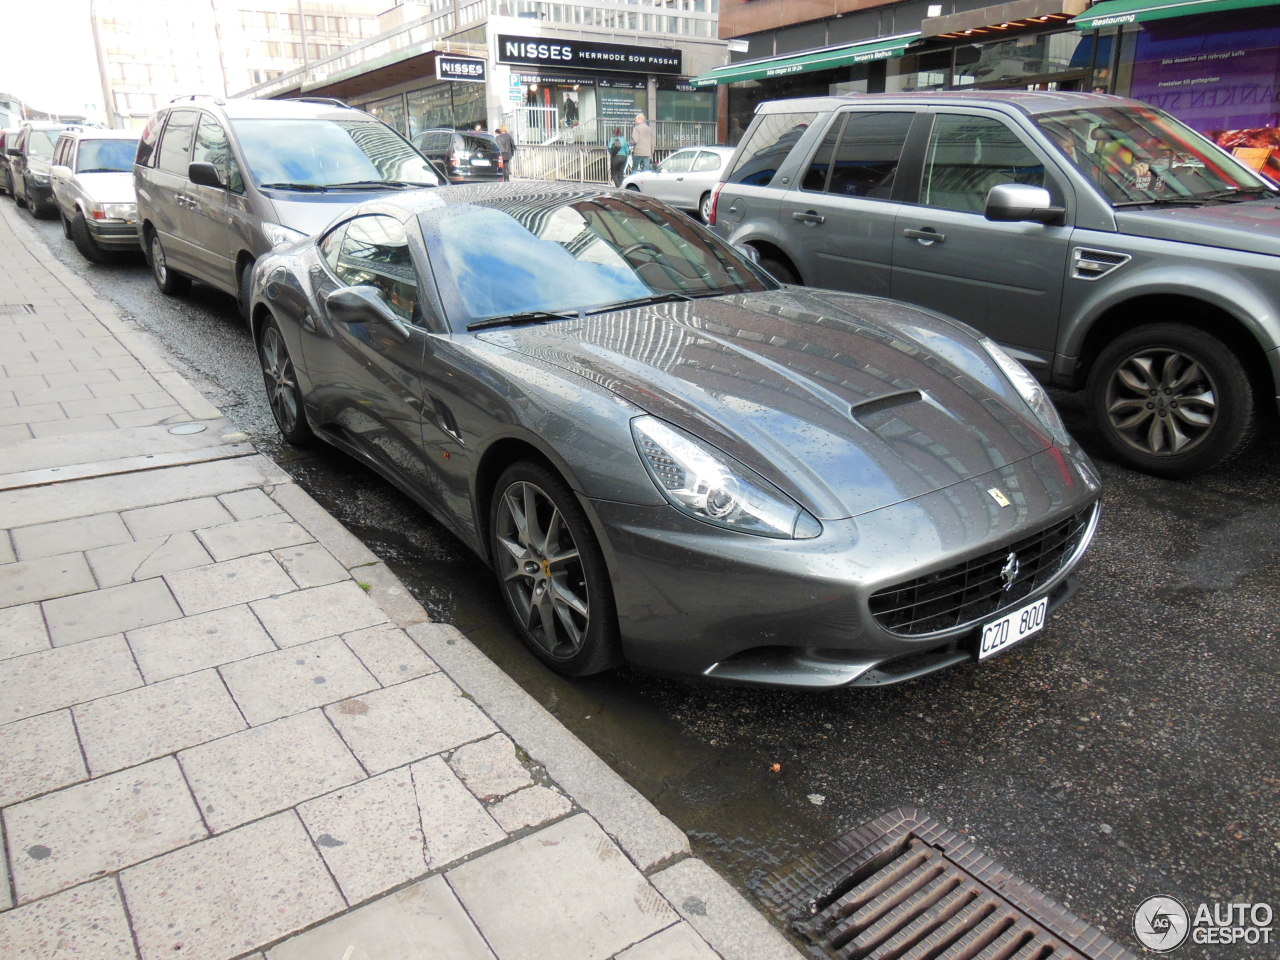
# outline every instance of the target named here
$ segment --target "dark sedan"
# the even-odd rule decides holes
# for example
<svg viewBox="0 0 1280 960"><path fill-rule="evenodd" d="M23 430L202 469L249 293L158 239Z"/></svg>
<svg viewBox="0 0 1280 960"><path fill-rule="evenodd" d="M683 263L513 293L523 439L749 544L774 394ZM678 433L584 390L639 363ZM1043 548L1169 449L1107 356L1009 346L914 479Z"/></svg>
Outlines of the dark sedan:
<svg viewBox="0 0 1280 960"><path fill-rule="evenodd" d="M626 660L644 669L754 683L825 687L890 683L998 653L1039 631L1071 589L1070 576L1093 536L1098 517L1099 479L1035 380L991 342L960 323L889 300L783 286L707 230L644 195L583 185L527 182L424 190L359 205L318 234L262 257L254 276L252 323L273 411L285 438L299 444L318 436L366 462L418 501L490 564L519 632L543 661L569 675L592 673Z"/></svg>

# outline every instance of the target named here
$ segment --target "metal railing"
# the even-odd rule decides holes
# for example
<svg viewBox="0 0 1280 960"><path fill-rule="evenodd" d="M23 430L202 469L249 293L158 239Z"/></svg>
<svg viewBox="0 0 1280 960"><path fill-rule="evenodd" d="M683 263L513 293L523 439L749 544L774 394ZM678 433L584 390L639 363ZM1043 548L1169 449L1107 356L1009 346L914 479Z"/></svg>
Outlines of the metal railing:
<svg viewBox="0 0 1280 960"><path fill-rule="evenodd" d="M567 180L603 183L609 183L610 157L604 146L594 146L563 144L521 144L512 158L512 173L513 177L552 180Z"/></svg>

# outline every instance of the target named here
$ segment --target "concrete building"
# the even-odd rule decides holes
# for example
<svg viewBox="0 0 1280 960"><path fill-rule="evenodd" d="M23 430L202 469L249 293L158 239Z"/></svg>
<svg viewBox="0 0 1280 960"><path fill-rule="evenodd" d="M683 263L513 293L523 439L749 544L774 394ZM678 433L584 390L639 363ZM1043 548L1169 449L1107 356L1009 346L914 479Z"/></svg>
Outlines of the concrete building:
<svg viewBox="0 0 1280 960"><path fill-rule="evenodd" d="M91 10L105 110L109 125L117 127L139 126L153 111L177 95L199 93L222 95L276 77L313 61L321 60L378 32L377 14L388 0L346 0L340 3L319 3L308 0L212 0L197 4L179 4L164 0L91 0Z"/></svg>

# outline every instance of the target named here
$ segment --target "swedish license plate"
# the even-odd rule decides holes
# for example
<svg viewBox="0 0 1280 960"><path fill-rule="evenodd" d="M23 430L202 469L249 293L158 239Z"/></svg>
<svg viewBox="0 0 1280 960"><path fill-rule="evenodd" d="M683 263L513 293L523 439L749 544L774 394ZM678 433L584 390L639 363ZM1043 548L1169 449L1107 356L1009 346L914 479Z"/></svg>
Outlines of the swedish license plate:
<svg viewBox="0 0 1280 960"><path fill-rule="evenodd" d="M1046 596L999 619L983 626L977 659L981 660L1005 649L1042 629L1047 619L1048 596Z"/></svg>
<svg viewBox="0 0 1280 960"><path fill-rule="evenodd" d="M491 165L489 159L479 158L473 158L471 162L473 166L480 166L487 167Z"/></svg>

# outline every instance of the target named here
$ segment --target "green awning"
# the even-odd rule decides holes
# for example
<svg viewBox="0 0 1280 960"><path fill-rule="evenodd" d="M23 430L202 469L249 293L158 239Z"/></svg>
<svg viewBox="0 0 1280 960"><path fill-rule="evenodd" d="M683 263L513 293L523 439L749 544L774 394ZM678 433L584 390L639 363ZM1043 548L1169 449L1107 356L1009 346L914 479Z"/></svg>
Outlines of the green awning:
<svg viewBox="0 0 1280 960"><path fill-rule="evenodd" d="M728 64L691 80L695 88L733 82L774 77L902 56L907 47L921 38L919 31L892 37L830 47L801 54Z"/></svg>
<svg viewBox="0 0 1280 960"><path fill-rule="evenodd" d="M1077 30L1085 31L1146 21L1280 5L1280 0L1106 0L1095 4L1087 11L1071 21Z"/></svg>

